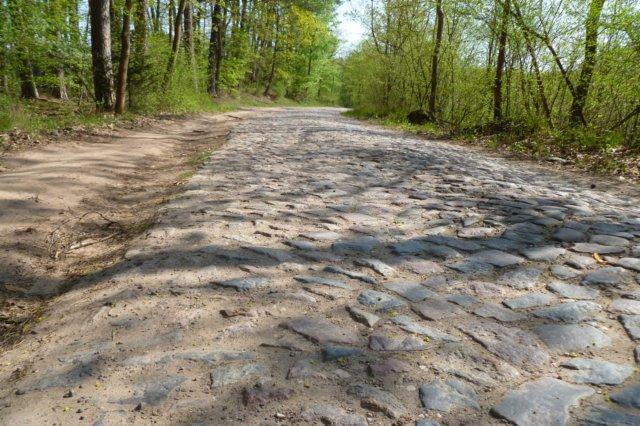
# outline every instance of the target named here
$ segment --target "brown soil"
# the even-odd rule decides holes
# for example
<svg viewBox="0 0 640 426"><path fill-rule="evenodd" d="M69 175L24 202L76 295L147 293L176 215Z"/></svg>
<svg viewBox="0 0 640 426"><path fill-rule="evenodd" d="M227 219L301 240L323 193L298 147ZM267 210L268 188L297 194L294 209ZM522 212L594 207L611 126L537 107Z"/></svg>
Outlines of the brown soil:
<svg viewBox="0 0 640 426"><path fill-rule="evenodd" d="M40 147L7 153L0 158L0 295L0 344L15 341L30 328L30 323L38 319L48 299L64 291L78 278L114 263L124 253L128 240L152 226L159 207L181 189L181 184L206 158L208 153L223 144L230 127L247 112L233 114L205 115L181 119L145 120L133 128L114 128L110 126L83 132L74 132L69 139L63 138Z"/></svg>

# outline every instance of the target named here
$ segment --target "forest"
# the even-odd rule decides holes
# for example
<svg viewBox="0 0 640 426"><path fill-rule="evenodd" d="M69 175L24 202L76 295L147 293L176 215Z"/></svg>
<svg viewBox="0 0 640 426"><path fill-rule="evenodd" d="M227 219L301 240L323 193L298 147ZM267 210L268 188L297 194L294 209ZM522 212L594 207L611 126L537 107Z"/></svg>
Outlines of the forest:
<svg viewBox="0 0 640 426"><path fill-rule="evenodd" d="M190 0L1 0L0 7L0 130L10 129L22 115L28 115L31 109L56 109L62 104L71 105L66 111L71 114L85 113L94 109L104 112L190 111L201 107L220 97L240 92L272 97L285 97L298 101L336 103L341 71L334 57L338 42L330 29L335 3L327 0L222 0L214 1Z"/></svg>
<svg viewBox="0 0 640 426"><path fill-rule="evenodd" d="M466 134L498 134L501 140L496 141L535 151L557 149L565 155L573 151L632 150L637 153L640 146L640 6L636 0L385 0L368 2L359 15L369 31L367 39L348 57L344 66L344 103L354 108L357 115L403 119L407 113L417 110L424 111L417 121L433 124L439 129Z"/></svg>
<svg viewBox="0 0 640 426"><path fill-rule="evenodd" d="M0 131L29 126L48 115L51 128L70 118L109 113L189 112L210 108L228 97L246 94L265 98L350 107L354 116L406 123L408 114L426 132L467 138L490 137L490 143L524 151L569 156L584 152L624 155L640 150L640 7L635 0L356 0L349 2L366 35L351 51L341 52L337 10L340 0L74 0L1 0L0 11Z"/></svg>

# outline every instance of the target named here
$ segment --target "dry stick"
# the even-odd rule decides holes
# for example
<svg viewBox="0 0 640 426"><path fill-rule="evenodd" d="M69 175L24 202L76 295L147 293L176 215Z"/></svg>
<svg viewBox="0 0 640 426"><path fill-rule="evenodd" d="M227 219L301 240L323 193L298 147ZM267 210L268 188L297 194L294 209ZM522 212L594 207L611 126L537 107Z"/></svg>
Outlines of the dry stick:
<svg viewBox="0 0 640 426"><path fill-rule="evenodd" d="M70 253L71 251L75 250L92 245L109 240L120 234L118 233L113 233L105 237L95 240L87 239L83 241L74 244L73 243L67 251L66 249L66 253Z"/></svg>

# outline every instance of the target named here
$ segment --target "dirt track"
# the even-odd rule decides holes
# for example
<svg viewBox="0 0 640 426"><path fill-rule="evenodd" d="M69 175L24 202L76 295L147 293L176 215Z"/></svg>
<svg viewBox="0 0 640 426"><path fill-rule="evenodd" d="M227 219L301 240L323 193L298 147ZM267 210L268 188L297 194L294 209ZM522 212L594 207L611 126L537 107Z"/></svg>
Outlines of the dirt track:
<svg viewBox="0 0 640 426"><path fill-rule="evenodd" d="M326 422L334 424L427 424L503 424L508 420L521 424L605 424L625 417L628 425L640 420L632 395L640 394L635 375L634 338L640 338L638 290L640 266L640 198L613 186L591 190L589 178L569 177L533 165L511 162L443 142L429 141L345 119L334 109L279 109L258 111L232 128L227 142L162 210L154 226L134 241L123 256L85 276L63 295L53 299L31 335L0 357L0 419L6 424L302 424ZM211 130L205 120L199 126L175 131Z"/></svg>

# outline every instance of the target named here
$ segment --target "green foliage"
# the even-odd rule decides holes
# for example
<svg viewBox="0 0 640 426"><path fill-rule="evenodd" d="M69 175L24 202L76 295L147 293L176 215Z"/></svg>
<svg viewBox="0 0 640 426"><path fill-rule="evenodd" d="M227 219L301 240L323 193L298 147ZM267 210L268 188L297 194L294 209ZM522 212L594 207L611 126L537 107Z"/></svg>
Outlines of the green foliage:
<svg viewBox="0 0 640 426"><path fill-rule="evenodd" d="M511 0L514 9L508 20L508 40L502 89L503 121L493 122L493 106L496 59L501 6L496 0L443 0L444 18L444 34L438 64L435 123L448 132L470 135L495 135L495 143L526 151L542 151L541 143L570 147L577 151L611 151L618 147L640 147L640 114L624 119L640 105L640 24L640 4L631 0L607 0L601 22L595 70L589 86L584 113L588 126L577 126L571 122L572 91L578 84L584 59L584 30L590 1ZM368 3L361 13L370 26L370 36L345 59L342 98L344 104L354 108L358 116L387 118L396 123L401 122L408 112L418 109L426 110L431 84L432 63L435 41L435 2L421 2L410 0L387 0ZM562 75L553 52L557 55L568 77ZM543 96L549 105L549 117L544 113ZM516 12L522 13L522 20L516 19Z"/></svg>

